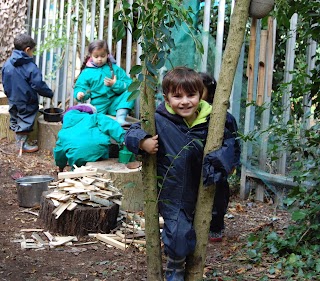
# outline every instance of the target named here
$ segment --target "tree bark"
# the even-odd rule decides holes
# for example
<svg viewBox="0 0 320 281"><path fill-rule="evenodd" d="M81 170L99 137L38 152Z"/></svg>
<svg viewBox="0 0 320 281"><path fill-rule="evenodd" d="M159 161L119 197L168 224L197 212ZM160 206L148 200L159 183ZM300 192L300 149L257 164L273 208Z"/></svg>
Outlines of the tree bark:
<svg viewBox="0 0 320 281"><path fill-rule="evenodd" d="M210 117L209 130L206 145L204 151L204 155L219 148L222 143L228 103L232 88L234 77L244 38L246 23L247 23L250 0L238 0L235 4L234 11L232 15L228 37L223 59L221 70L219 77L213 105L213 110ZM199 191L195 214L194 225L197 237L197 242L195 252L187 258L186 275L185 281L202 280L203 270L205 262L209 228L212 215L213 199L215 192L215 184L205 188L201 179L199 186Z"/></svg>
<svg viewBox="0 0 320 281"><path fill-rule="evenodd" d="M158 280L162 281L163 279L162 263L160 241L160 231L158 209L158 196L156 172L156 156L147 154L143 156L142 163L142 181L144 185L144 200L145 208L144 206L146 224L145 226L146 242L147 270L147 280L157 281ZM142 85L140 101L140 108L142 124L142 128L152 135L156 133L154 118L155 112L155 107L154 92L151 88L147 88L146 77ZM143 73L145 78L147 74L146 67L144 67Z"/></svg>
<svg viewBox="0 0 320 281"><path fill-rule="evenodd" d="M0 25L0 48L1 52L0 63L0 68L10 55L13 49L13 41L15 36L21 33L25 33L25 23L27 16L26 14L27 10L27 0L2 0L0 4L0 16L1 20Z"/></svg>

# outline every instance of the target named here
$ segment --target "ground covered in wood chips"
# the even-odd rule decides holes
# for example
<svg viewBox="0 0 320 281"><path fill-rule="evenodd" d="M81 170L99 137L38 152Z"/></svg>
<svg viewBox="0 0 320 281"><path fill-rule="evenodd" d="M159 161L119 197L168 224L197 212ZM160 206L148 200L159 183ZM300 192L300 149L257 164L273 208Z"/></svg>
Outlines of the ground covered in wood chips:
<svg viewBox="0 0 320 281"><path fill-rule="evenodd" d="M12 177L20 173L25 176L36 175L50 175L57 179L57 169L54 165L52 153L42 151L17 157L15 144L2 139L0 143L0 273L0 280L25 281L42 280L70 280L74 281L89 280L103 281L147 280L147 268L145 250L132 247L125 251L107 246L88 237L84 237L70 246L63 246L54 248L36 249L22 249L18 242L22 234L27 238L32 234L20 231L24 229L46 229L42 222L37 215L38 209L31 210L19 207L17 199L16 184ZM237 190L233 190L233 194L226 219L226 231L222 243L208 244L207 257L204 280L258 280L263 276L268 276L267 262L258 265L250 264L246 258L246 237L251 233L271 224L277 229L281 229L287 225L288 219L287 213L268 203L259 203L252 200L242 201L238 198ZM280 280L270 274L270 280ZM83 242L95 242L90 245Z"/></svg>

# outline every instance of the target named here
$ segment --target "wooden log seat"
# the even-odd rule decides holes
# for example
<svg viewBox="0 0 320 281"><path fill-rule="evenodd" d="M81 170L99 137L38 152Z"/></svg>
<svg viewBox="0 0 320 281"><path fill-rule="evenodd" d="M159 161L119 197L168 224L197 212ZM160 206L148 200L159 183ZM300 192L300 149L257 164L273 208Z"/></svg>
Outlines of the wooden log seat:
<svg viewBox="0 0 320 281"><path fill-rule="evenodd" d="M52 151L55 146L57 138L58 133L62 127L62 123L60 122L48 122L44 120L44 116L40 115L38 119L38 145L40 150L46 150L52 152Z"/></svg>
<svg viewBox="0 0 320 281"><path fill-rule="evenodd" d="M128 169L125 164L118 162L118 158L110 158L110 159L94 162L89 162L85 165L90 166L94 168L98 168L104 175L104 177L109 178L113 181L114 186L119 189L122 194L121 204L120 209L122 210L131 211L135 212L143 210L144 202L144 198L143 189L141 168L132 169Z"/></svg>

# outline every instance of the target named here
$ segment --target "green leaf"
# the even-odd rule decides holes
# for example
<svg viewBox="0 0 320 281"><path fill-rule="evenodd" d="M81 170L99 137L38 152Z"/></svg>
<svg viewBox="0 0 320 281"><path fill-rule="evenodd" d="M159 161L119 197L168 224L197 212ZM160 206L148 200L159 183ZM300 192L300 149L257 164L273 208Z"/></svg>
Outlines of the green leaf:
<svg viewBox="0 0 320 281"><path fill-rule="evenodd" d="M131 92L132 92L138 89L139 88L141 83L139 82L141 81L137 81L137 80L133 82L132 82L128 88L128 91Z"/></svg>
<svg viewBox="0 0 320 281"><path fill-rule="evenodd" d="M305 218L306 216L306 212L305 212L302 210L296 210L298 211L294 211L292 214L292 219L295 221L301 220Z"/></svg>
<svg viewBox="0 0 320 281"><path fill-rule="evenodd" d="M131 101L136 99L139 95L140 94L140 90L134 90L129 96L127 100L127 101Z"/></svg>
<svg viewBox="0 0 320 281"><path fill-rule="evenodd" d="M290 255L287 260L289 264L294 264L297 260L297 256L293 253L291 254Z"/></svg>
<svg viewBox="0 0 320 281"><path fill-rule="evenodd" d="M140 65L136 65L132 67L130 71L131 76L132 75L135 75L141 73L142 69L142 66Z"/></svg>

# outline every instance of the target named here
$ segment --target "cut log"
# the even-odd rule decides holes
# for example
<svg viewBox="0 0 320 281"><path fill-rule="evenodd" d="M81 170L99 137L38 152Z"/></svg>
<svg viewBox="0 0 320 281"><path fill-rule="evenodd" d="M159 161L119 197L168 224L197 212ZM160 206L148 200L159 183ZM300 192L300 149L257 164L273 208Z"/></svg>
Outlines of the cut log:
<svg viewBox="0 0 320 281"><path fill-rule="evenodd" d="M72 235L81 237L93 232L94 233L110 233L111 230L116 227L119 209L118 205L114 204L108 207L102 207L96 208L89 206L77 205L72 211L66 210L56 219L56 215L52 213L56 208L51 200L51 199L45 197L48 192L44 192L40 204L40 218L48 230L53 233L58 233L62 235Z"/></svg>
<svg viewBox="0 0 320 281"><path fill-rule="evenodd" d="M8 111L9 107L8 105L1 105L0 108L0 139L6 138L8 141L12 141L15 139L15 135L13 131L9 129L10 120L10 116Z"/></svg>
<svg viewBox="0 0 320 281"><path fill-rule="evenodd" d="M43 115L40 115L38 119L38 145L40 150L48 151L52 152L52 151L55 146L57 138L58 133L62 127L62 123L60 122L49 122L45 121Z"/></svg>
<svg viewBox="0 0 320 281"><path fill-rule="evenodd" d="M121 200L121 210L128 210L134 212L143 210L144 203L143 194L143 190L142 177L140 168L134 169L128 169L125 164L118 162L118 158L113 158L101 161L93 162L88 162L86 165L103 171L104 177L113 181L113 186L120 190L123 196Z"/></svg>
<svg viewBox="0 0 320 281"><path fill-rule="evenodd" d="M0 85L0 105L6 105L8 104L8 100L6 96L3 91L2 86L0 83L1 87Z"/></svg>

